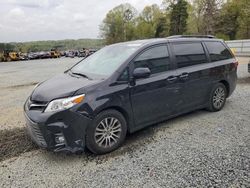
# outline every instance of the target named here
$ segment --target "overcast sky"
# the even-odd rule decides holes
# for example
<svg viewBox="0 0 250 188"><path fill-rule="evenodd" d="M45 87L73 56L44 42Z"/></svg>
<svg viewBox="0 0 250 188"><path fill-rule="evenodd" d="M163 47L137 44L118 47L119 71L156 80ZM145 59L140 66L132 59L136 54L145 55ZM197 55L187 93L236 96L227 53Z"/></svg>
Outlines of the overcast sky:
<svg viewBox="0 0 250 188"><path fill-rule="evenodd" d="M99 26L109 10L122 3L130 3L136 8L141 11L145 5L150 5L154 3L161 4L162 0L119 0L88 0L90 1L82 0L0 0L0 42L12 42L16 41L21 42L25 41L48 40L70 39L89 38L97 38L99 35Z"/></svg>

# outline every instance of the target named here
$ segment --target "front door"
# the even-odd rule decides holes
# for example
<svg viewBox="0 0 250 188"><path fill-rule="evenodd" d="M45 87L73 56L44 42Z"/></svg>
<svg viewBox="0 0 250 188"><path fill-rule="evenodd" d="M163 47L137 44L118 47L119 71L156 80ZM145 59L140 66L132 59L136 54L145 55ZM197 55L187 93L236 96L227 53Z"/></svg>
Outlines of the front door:
<svg viewBox="0 0 250 188"><path fill-rule="evenodd" d="M139 129L155 122L163 120L167 118L167 116L171 115L178 106L181 105L182 101L180 98L180 90L177 77L176 78L177 74L172 65L170 59L167 45L161 45L152 47L144 51L134 60L133 65L133 69L140 67L148 67L151 71L151 76L148 78L134 80L130 90L130 94L134 117L135 126Z"/></svg>

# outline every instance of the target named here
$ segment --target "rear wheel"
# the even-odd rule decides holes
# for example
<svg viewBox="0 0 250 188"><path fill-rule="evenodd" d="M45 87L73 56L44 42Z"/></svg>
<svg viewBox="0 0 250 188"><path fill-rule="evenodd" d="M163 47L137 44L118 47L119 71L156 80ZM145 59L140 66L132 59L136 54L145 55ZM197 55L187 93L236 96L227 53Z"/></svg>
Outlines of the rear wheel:
<svg viewBox="0 0 250 188"><path fill-rule="evenodd" d="M126 136L127 128L126 121L122 114L119 112L115 110L106 110L108 111L104 111L97 115L97 116L94 120L94 124L90 126L87 130L86 137L86 142L87 148L91 151L96 154L104 154L113 151L119 147L124 141Z"/></svg>
<svg viewBox="0 0 250 188"><path fill-rule="evenodd" d="M227 90L224 84L220 83L219 83L214 86L210 95L210 98L208 110L212 112L220 111L224 106L226 101L227 94Z"/></svg>

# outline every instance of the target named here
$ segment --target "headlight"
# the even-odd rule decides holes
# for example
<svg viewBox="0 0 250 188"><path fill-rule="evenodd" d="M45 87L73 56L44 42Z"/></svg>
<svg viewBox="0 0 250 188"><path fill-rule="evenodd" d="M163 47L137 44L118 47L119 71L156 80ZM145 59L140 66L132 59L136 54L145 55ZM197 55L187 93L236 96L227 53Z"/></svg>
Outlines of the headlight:
<svg viewBox="0 0 250 188"><path fill-rule="evenodd" d="M61 99L57 99L53 101L50 102L44 112L52 112L59 111L71 108L72 107L77 104L81 103L84 99L85 95L83 94L84 95L80 95L68 98Z"/></svg>

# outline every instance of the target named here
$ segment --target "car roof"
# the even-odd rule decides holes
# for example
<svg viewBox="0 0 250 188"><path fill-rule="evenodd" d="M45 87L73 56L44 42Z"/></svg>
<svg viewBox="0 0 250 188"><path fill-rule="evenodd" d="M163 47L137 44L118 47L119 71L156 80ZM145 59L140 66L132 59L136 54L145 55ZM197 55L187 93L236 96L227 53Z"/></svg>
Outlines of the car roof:
<svg viewBox="0 0 250 188"><path fill-rule="evenodd" d="M114 44L114 45L125 46L136 46L141 47L149 45L151 45L163 43L174 42L194 42L209 41L223 41L223 40L215 38L211 38L197 37L179 37L173 38L169 37L171 38L158 38L148 39L138 40L123 42Z"/></svg>
<svg viewBox="0 0 250 188"><path fill-rule="evenodd" d="M197 41L195 42L204 41L222 41L221 39L213 38L201 38L187 37L188 38L182 37L184 38L172 38L166 39L170 42L188 42Z"/></svg>
<svg viewBox="0 0 250 188"><path fill-rule="evenodd" d="M155 38L151 39L148 39L138 40L123 42L117 43L113 45L126 46L143 46L145 45L160 42L158 43L163 42L167 42L166 38Z"/></svg>

